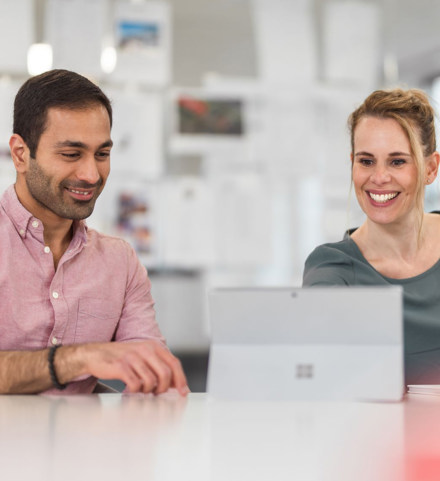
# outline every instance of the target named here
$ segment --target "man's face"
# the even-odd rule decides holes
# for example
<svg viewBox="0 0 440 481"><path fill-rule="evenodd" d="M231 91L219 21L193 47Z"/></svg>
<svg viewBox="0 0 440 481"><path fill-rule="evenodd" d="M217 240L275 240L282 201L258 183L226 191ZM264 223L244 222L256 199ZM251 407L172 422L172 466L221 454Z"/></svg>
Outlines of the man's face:
<svg viewBox="0 0 440 481"><path fill-rule="evenodd" d="M55 216L65 219L83 219L91 215L97 198L103 189L110 171L110 151L112 144L110 136L110 122L106 109L100 105L94 105L89 108L78 110L62 108L50 108L47 115L46 129L41 136L37 149L35 158L30 158L25 178L27 189L27 208L43 222L45 216Z"/></svg>

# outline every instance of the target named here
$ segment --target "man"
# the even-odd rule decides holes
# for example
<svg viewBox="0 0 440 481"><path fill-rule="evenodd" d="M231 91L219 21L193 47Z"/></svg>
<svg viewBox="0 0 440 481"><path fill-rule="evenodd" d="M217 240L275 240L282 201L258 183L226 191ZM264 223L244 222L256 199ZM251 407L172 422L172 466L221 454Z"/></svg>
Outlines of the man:
<svg viewBox="0 0 440 481"><path fill-rule="evenodd" d="M110 169L112 109L109 100L96 85L76 73L64 70L54 70L32 78L25 82L15 97L13 133L9 145L16 172L16 183L5 192L0 201L0 393L36 393L50 390L77 393L93 392L98 379L119 379L125 383L129 392L162 393L174 387L184 396L188 391L186 380L179 361L167 349L156 322L148 277L131 247L123 240L101 234L87 227L83 220L92 213L96 199L104 188Z"/></svg>

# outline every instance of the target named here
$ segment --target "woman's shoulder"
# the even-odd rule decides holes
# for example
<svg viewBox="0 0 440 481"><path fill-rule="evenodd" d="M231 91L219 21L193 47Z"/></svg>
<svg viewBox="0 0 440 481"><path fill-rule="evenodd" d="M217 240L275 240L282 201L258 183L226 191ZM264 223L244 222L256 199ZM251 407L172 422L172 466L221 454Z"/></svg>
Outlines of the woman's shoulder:
<svg viewBox="0 0 440 481"><path fill-rule="evenodd" d="M322 244L313 250L306 260L305 264L303 280L303 285L329 284L333 285L338 284L351 284L353 280L353 264L354 260L359 260L353 241L349 238L338 242Z"/></svg>
<svg viewBox="0 0 440 481"><path fill-rule="evenodd" d="M306 262L323 262L321 261L332 262L336 261L341 262L350 262L354 259L359 260L361 256L353 240L349 236L343 240L336 242L323 244L315 248L308 257Z"/></svg>

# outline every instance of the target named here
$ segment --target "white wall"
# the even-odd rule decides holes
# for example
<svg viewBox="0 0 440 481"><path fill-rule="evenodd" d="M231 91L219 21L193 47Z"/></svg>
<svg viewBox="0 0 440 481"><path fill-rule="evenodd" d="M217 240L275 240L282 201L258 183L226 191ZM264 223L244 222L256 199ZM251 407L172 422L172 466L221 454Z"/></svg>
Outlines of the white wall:
<svg viewBox="0 0 440 481"><path fill-rule="evenodd" d="M159 322L175 351L207 350L209 339L205 289L219 285L300 285L303 261L316 244L340 239L346 227L360 224L363 218L353 199L349 200L349 145L345 122L348 115L372 89L397 80L417 87L438 74L440 41L435 28L440 9L437 1L387 0L170 0L170 79L161 83L144 81L126 68L116 76L102 74L95 63L87 74L93 74L114 100L116 120L113 176L90 223L113 233L118 191L125 190L136 194L136 199L148 206L148 214L135 220L151 232L150 251L139 254L151 272ZM246 134L239 142L224 142L213 139L184 144L177 142L172 99L181 92L220 98L231 97L243 100L245 108ZM2 186L13 180L13 169L5 154L11 126L12 94L27 75L24 67L11 69L5 62L0 84L0 170ZM93 8L100 27L89 33L84 22L80 38L96 50L113 41L113 16L118 0L70 0L69 7ZM34 27L27 42L57 37L50 30L49 0L26 0ZM79 32L58 26L74 56L63 55L64 67L78 68ZM127 2L130 11L149 2ZM393 69L383 70L385 56Z"/></svg>

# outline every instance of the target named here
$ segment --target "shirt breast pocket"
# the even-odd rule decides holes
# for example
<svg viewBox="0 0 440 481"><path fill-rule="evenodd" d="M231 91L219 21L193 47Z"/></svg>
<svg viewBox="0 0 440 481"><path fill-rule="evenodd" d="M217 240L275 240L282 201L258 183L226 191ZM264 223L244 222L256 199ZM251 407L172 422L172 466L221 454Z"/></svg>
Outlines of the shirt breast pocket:
<svg viewBox="0 0 440 481"><path fill-rule="evenodd" d="M112 340L121 315L122 307L111 299L107 298L80 298L78 305L78 315L74 343L104 342L108 342Z"/></svg>

